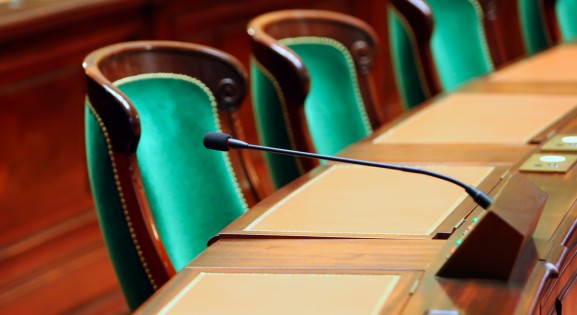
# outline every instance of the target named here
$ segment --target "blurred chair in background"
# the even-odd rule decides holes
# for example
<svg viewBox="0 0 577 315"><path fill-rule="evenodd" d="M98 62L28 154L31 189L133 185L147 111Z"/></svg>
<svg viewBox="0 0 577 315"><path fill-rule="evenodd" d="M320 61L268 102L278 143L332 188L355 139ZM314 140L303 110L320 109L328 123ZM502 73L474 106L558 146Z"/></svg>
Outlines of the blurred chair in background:
<svg viewBox="0 0 577 315"><path fill-rule="evenodd" d="M435 67L429 44L433 27L432 13L427 5L419 6L420 2L412 3L405 1L399 1L390 5L388 10L389 36L392 64L399 96L405 109L409 110L420 104L440 91L437 75L432 71Z"/></svg>
<svg viewBox="0 0 577 315"><path fill-rule="evenodd" d="M97 213L108 250L129 306L133 310L205 248L208 241L223 228L247 210L248 206L258 200L258 183L252 174L249 161L231 154L206 150L201 142L206 131L225 131L242 138L234 113L246 95L246 73L238 61L225 53L199 45L162 41L142 41L122 43L98 49L87 56L83 64L87 81L86 116L86 139L89 176Z"/></svg>
<svg viewBox="0 0 577 315"><path fill-rule="evenodd" d="M375 33L367 24L358 19L341 13L315 10L289 10L268 13L255 18L248 24L248 33L251 39L253 51L251 63L252 98L260 141L264 145L328 154L335 154L347 146L369 135L375 127L379 126L381 120L376 111L377 102L371 71L378 45ZM267 154L266 161L276 189L281 187L315 166L317 161Z"/></svg>
<svg viewBox="0 0 577 315"><path fill-rule="evenodd" d="M544 0L518 0L519 11L520 15L521 28L526 50L529 56L530 55L537 53L551 46L551 40L547 31L546 16Z"/></svg>
<svg viewBox="0 0 577 315"><path fill-rule="evenodd" d="M426 2L422 0L392 0L391 5L391 31L401 33L400 35L391 34L392 55L397 77L419 77L421 84L426 83L422 90L426 92L421 94L425 97L431 97L443 91L452 91L472 78L486 74L494 70L494 66L483 23L483 12L475 1L461 0L454 1L432 0ZM418 47L412 49L413 53L419 60L418 74L414 74L414 70L406 71L400 67L408 63L402 59L407 57L400 55L402 51L395 46L406 45L406 38L410 39L410 45ZM409 86L401 86L400 90L405 99L413 102L407 104L406 108L411 108L425 100L411 99L406 95L416 88ZM398 85L409 84L416 79L400 79ZM401 35L404 30L406 35ZM394 40L403 41L399 43Z"/></svg>
<svg viewBox="0 0 577 315"><path fill-rule="evenodd" d="M556 44L566 42L574 41L577 37L577 24L575 16L577 13L577 0L538 0L543 2L546 20L551 41Z"/></svg>
<svg viewBox="0 0 577 315"><path fill-rule="evenodd" d="M525 55L517 2L480 0L457 0L453 1L433 0L392 0L389 6L389 26L392 61L394 67L398 90L406 109L410 109L441 92L450 92L472 79L489 73Z"/></svg>

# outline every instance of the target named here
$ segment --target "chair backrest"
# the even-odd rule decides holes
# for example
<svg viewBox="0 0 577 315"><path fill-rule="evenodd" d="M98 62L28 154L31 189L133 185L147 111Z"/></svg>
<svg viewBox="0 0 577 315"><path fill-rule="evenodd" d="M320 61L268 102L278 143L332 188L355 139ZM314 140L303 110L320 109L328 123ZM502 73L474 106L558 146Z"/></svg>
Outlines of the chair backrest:
<svg viewBox="0 0 577 315"><path fill-rule="evenodd" d="M555 9L558 23L562 37L562 41L565 42L574 41L577 37L577 25L576 21L577 11L577 0L556 0L556 4Z"/></svg>
<svg viewBox="0 0 577 315"><path fill-rule="evenodd" d="M416 50L420 52L421 63L427 73L427 89L432 96L442 91L451 91L457 88L470 79L491 72L494 67L484 25L483 10L478 0L459 0L455 1L437 0L394 0L390 2L394 9L392 14L398 14L397 20L406 21L407 32L421 41L415 44L422 46ZM398 32L398 27L390 29ZM393 40L391 46L398 45ZM403 76L402 70L397 76ZM400 90L409 90L408 86ZM399 64L395 69L401 68ZM416 105L411 103L408 107ZM398 83L403 84L404 80Z"/></svg>
<svg viewBox="0 0 577 315"><path fill-rule="evenodd" d="M121 286L131 309L135 308L206 247L208 241L224 227L247 210L248 204L259 198L246 186L254 183L247 175L248 162L235 155L206 150L201 142L206 131L240 132L234 114L246 95L246 74L239 62L225 53L200 45L163 41L141 41L117 44L99 49L88 55L83 63L87 81L86 116L86 138L88 169L96 209L105 240Z"/></svg>
<svg viewBox="0 0 577 315"><path fill-rule="evenodd" d="M557 43L574 41L577 37L577 23L575 23L575 16L577 13L577 0L540 0L543 4L546 21L548 28L548 33L553 43L557 44Z"/></svg>
<svg viewBox="0 0 577 315"><path fill-rule="evenodd" d="M524 54L518 15L509 13L517 10L517 6L505 1L479 0L458 0L452 1L436 0L392 0L389 9L389 26L393 65L399 91L406 108L409 109L442 91L452 91L471 79L486 74ZM509 23L507 16L513 21L507 33L507 38L503 38L503 27ZM503 43L506 41L515 41L510 44Z"/></svg>
<svg viewBox="0 0 577 315"><path fill-rule="evenodd" d="M250 21L248 29L253 49L251 64L252 98L260 140L265 145L329 154L334 154L350 144L368 135L381 122L374 109L377 104L371 71L376 54L377 38L373 30L365 23L358 19L341 13L317 10L287 10L264 14ZM265 158L276 187L281 187L316 165L316 161L267 154Z"/></svg>
<svg viewBox="0 0 577 315"><path fill-rule="evenodd" d="M436 73L432 52L429 44L433 29L433 19L429 6L419 6L415 3L404 0L400 1L392 1L388 7L389 37L392 63L398 92L405 109L409 110L441 91L439 79Z"/></svg>
<svg viewBox="0 0 577 315"><path fill-rule="evenodd" d="M522 34L526 50L529 56L530 55L537 53L547 48L551 45L551 39L547 30L546 15L544 0L518 0L519 11Z"/></svg>

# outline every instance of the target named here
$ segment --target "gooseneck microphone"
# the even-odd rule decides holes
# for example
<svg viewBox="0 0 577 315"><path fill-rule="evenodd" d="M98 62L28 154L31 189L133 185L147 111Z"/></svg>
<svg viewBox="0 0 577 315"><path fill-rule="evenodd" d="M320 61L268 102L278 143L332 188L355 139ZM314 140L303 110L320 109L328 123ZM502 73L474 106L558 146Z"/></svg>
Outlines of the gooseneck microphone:
<svg viewBox="0 0 577 315"><path fill-rule="evenodd" d="M462 187L473 200L484 209L488 209L493 202L492 198L482 191L473 186L464 183L456 179L443 174L419 168L392 164L374 162L326 155L291 150L262 146L250 144L246 142L232 138L230 135L216 132L208 132L205 136L203 141L204 145L207 149L222 151L228 151L231 149L249 149L269 152L287 155L340 162L381 168L397 170L401 171L426 175L441 179Z"/></svg>

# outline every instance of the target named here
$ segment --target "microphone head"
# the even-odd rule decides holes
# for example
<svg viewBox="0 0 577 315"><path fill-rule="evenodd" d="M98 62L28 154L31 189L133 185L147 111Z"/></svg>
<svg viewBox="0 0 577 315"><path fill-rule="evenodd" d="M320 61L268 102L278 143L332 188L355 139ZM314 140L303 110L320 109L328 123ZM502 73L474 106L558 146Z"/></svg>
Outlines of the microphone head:
<svg viewBox="0 0 577 315"><path fill-rule="evenodd" d="M205 136L203 141L205 148L213 150L224 151L229 151L229 147L228 140L232 138L230 135L224 133L214 132L208 132Z"/></svg>

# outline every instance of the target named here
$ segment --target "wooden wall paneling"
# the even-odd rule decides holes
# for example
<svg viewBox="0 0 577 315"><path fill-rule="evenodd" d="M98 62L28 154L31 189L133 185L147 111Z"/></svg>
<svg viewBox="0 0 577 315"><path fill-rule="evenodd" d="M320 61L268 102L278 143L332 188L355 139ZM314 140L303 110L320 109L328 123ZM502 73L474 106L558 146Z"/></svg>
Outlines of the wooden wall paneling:
<svg viewBox="0 0 577 315"><path fill-rule="evenodd" d="M96 220L94 212L90 212L75 219L59 224L53 228L44 230L36 235L26 240L3 249L3 254L8 254L1 263L3 276L0 285L0 314L59 314L78 307L93 300L95 296L106 296L110 294L120 293L114 272L100 234L100 229ZM127 309L123 299L121 304L116 307L118 311Z"/></svg>
<svg viewBox="0 0 577 315"><path fill-rule="evenodd" d="M81 2L69 1L28 1L18 10L10 11L0 7L0 48L0 140L3 144L0 159L0 278L0 313L12 314L21 312L51 314L60 314L95 300L95 296L118 295L119 287L103 243L92 204L85 163L84 144L84 79L81 64L85 56L94 49L120 41L134 40L146 36L147 30L140 1L89 0ZM127 309L123 303L118 309Z"/></svg>
<svg viewBox="0 0 577 315"><path fill-rule="evenodd" d="M1 42L3 49L0 53L0 89L0 135L3 146L0 162L0 227L3 232L0 238L1 245L15 240L30 231L28 227L35 229L55 223L66 217L85 211L92 206L85 165L83 119L84 86L81 65L83 58L89 51L110 43L140 38L141 26L134 17L118 12L114 17L98 18L89 23L76 26L64 25ZM123 16L122 21L104 29L101 23L109 24ZM36 223L37 219L46 222Z"/></svg>

